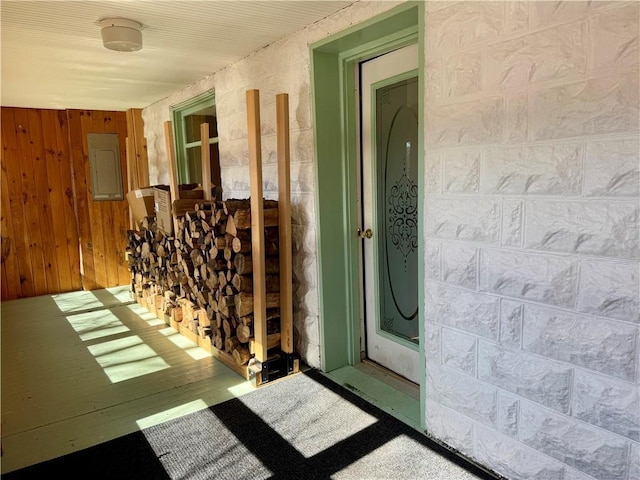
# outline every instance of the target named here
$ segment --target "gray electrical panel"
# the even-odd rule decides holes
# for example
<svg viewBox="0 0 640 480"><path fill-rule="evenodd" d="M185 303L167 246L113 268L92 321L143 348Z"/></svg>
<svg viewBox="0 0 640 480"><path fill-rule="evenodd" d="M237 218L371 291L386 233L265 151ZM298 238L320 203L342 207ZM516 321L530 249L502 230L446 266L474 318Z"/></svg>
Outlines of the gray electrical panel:
<svg viewBox="0 0 640 480"><path fill-rule="evenodd" d="M87 138L88 144L92 199L95 201L107 201L124 200L124 195L120 155L119 139L117 134L110 134L88 133Z"/></svg>

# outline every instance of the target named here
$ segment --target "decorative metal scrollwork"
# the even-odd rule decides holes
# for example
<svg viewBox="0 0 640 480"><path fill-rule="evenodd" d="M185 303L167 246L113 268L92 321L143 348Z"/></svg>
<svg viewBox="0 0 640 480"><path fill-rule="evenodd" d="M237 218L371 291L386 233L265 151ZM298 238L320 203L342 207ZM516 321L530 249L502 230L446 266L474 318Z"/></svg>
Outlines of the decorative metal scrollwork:
<svg viewBox="0 0 640 480"><path fill-rule="evenodd" d="M388 214L387 217L387 225L389 236L393 245L398 249L405 259L405 263L409 254L417 249L417 209L418 187L406 174L406 172L403 168L403 174L391 188L387 201Z"/></svg>

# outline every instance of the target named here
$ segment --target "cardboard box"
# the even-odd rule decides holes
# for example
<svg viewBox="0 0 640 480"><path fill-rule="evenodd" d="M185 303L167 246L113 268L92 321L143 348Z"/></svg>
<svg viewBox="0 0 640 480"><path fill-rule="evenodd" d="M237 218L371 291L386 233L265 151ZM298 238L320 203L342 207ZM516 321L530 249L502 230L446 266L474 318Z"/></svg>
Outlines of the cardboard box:
<svg viewBox="0 0 640 480"><path fill-rule="evenodd" d="M171 200L169 188L168 186L157 186L153 188L154 194L154 205L157 227L163 232L168 235L173 235L173 219L171 211Z"/></svg>
<svg viewBox="0 0 640 480"><path fill-rule="evenodd" d="M145 188L132 190L126 194L126 197L133 216L134 222L138 229L140 226L140 222L146 217L155 215L154 198L154 187L143 187Z"/></svg>
<svg viewBox="0 0 640 480"><path fill-rule="evenodd" d="M204 199L204 192L201 187L197 184L184 184L179 186L180 196L181 199Z"/></svg>
<svg viewBox="0 0 640 480"><path fill-rule="evenodd" d="M158 228L167 235L173 235L173 220L171 200L170 189L169 185L158 185L153 187L154 201L154 209ZM180 196L181 199L204 199L204 193L201 188L197 188L198 184L185 184L179 186Z"/></svg>

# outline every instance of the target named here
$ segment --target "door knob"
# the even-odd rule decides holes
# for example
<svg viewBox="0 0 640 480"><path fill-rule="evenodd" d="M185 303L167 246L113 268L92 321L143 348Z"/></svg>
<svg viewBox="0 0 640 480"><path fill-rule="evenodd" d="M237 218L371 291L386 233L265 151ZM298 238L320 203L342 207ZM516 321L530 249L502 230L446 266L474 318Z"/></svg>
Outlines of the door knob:
<svg viewBox="0 0 640 480"><path fill-rule="evenodd" d="M372 238L373 234L372 230L370 228L363 231L359 228L357 230L357 234L359 238L368 238L368 239Z"/></svg>

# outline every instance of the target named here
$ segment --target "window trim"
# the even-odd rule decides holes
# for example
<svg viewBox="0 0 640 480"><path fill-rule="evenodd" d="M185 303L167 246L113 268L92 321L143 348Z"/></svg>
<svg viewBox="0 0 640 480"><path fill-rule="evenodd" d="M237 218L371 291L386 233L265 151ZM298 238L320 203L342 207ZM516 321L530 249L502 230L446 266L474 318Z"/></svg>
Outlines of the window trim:
<svg viewBox="0 0 640 480"><path fill-rule="evenodd" d="M216 105L215 98L215 89L210 89L186 100L170 107L173 120L174 142L174 150L179 184L190 183L196 183L189 176L187 162L187 149L201 146L201 140L193 142L185 143L186 135L186 128L184 119L190 115L204 108ZM215 144L219 142L219 137L210 137L209 144Z"/></svg>

